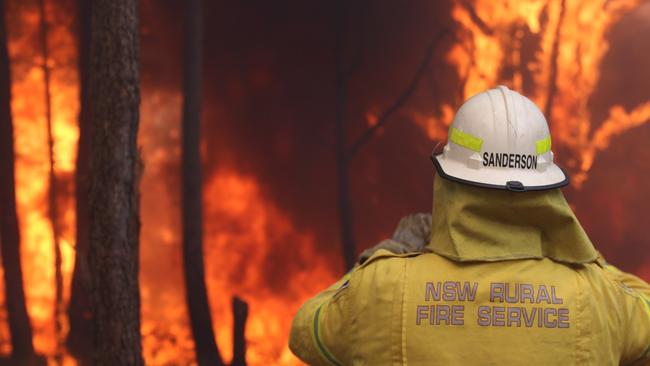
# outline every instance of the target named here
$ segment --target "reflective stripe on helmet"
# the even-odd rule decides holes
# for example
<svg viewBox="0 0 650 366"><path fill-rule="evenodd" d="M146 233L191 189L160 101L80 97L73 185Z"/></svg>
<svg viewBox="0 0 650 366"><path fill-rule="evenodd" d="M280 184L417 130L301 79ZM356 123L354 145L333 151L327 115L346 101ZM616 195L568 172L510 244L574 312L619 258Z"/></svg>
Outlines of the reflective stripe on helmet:
<svg viewBox="0 0 650 366"><path fill-rule="evenodd" d="M476 152L480 152L483 144L483 140L470 134L464 132L458 129L451 127L451 133L449 138L451 142L453 142L458 145L464 147L468 149Z"/></svg>
<svg viewBox="0 0 650 366"><path fill-rule="evenodd" d="M551 142L551 137L550 135L544 139L537 141L536 142L536 149L537 155L541 155L551 150L551 146L552 140Z"/></svg>
<svg viewBox="0 0 650 366"><path fill-rule="evenodd" d="M328 302L323 302L317 309L314 315L312 333L313 339L317 350L324 360L325 360L330 364L336 366L340 366L342 365L336 358L327 348L322 341L321 328L320 324L321 320L321 308Z"/></svg>
<svg viewBox="0 0 650 366"><path fill-rule="evenodd" d="M477 152L481 152L483 140L477 137L452 127L451 130L450 141L458 145L466 148L473 151ZM549 136L541 140L536 141L536 151L537 155L541 155L551 150L552 140L550 134Z"/></svg>
<svg viewBox="0 0 650 366"><path fill-rule="evenodd" d="M551 138L547 122L541 110L531 100L503 86L476 94L465 101L456 113L449 129L449 137L443 151L435 156L436 169L441 177L466 184L482 187L515 191L549 190L566 186L569 182L566 173L555 163L551 148Z"/></svg>

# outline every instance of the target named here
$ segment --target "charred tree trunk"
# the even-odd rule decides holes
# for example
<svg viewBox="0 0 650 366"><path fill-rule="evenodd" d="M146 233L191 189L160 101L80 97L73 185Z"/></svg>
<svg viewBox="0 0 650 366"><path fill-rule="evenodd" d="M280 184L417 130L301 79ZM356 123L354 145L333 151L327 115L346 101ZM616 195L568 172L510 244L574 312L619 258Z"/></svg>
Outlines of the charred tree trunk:
<svg viewBox="0 0 650 366"><path fill-rule="evenodd" d="M82 366L91 364L93 341L92 316L90 300L90 283L87 253L88 253L89 228L88 195L89 156L90 150L89 137L89 114L88 83L90 36L91 1L85 0L79 0L79 7L79 63L80 87L79 138L77 150L76 175L76 230L75 263L71 284L71 294L68 312L70 327L67 340L67 348Z"/></svg>
<svg viewBox="0 0 650 366"><path fill-rule="evenodd" d="M345 16L346 11L345 4L345 0L337 0L336 9L336 28L335 51L336 73L336 150L338 201L339 219L341 239L341 251L344 259L345 271L353 267L356 261L354 232L353 231L353 216L350 198L349 175L349 161L347 151L346 126L347 96L347 87L348 77L345 66L343 53L345 28L346 21Z"/></svg>
<svg viewBox="0 0 650 366"><path fill-rule="evenodd" d="M248 313L248 304L239 298L234 296L232 305L233 309L234 326L233 329L233 358L231 366L246 366L246 349L245 330Z"/></svg>
<svg viewBox="0 0 650 366"><path fill-rule="evenodd" d="M50 87L50 71L48 63L49 55L47 40L47 24L45 4L45 0L39 0L40 32L41 53L43 58L42 65L44 84L45 117L47 129L49 156L49 183L48 206L49 213L52 231L55 275L55 305L53 311L53 315L55 326L55 340L56 344L55 355L56 364L62 364L61 345L62 323L61 317L63 316L63 282L61 266L62 264L62 258L60 244L60 229L58 217L57 190L57 181L55 167L53 128Z"/></svg>
<svg viewBox="0 0 650 366"><path fill-rule="evenodd" d="M0 246L4 271L5 291L5 299L12 345L12 359L18 364L28 364L35 360L35 356L32 341L32 332L25 304L20 255L20 241L19 228L16 208L14 162L13 131L10 100L11 96L11 86L5 17L5 0L0 0L0 178L0 231Z"/></svg>
<svg viewBox="0 0 650 366"><path fill-rule="evenodd" d="M202 195L200 149L201 78L202 60L202 35L203 31L202 0L187 0L186 5L186 23L183 91L184 95L182 133L182 210L183 232L183 259L187 302L197 361L198 365L223 365L214 334L205 280L202 241Z"/></svg>
<svg viewBox="0 0 650 366"><path fill-rule="evenodd" d="M139 82L139 43L138 0L96 0L92 3L89 84L89 95L91 134L89 210L89 240L88 261L91 273L94 346L93 365L143 365L140 326L140 299L138 283L140 221L139 216L139 178L142 170L137 149L140 93Z"/></svg>
<svg viewBox="0 0 650 366"><path fill-rule="evenodd" d="M346 272L356 264L356 247L353 229L353 215L350 197L349 176L349 161L346 155L338 151L337 154L337 173L338 203L339 217L341 236L342 252L344 260L345 270ZM337 130L342 129L338 126L343 122L337 121ZM344 133L341 131L337 131L337 135ZM337 150L339 150L339 143L337 143ZM344 137L337 137L337 139L343 139Z"/></svg>

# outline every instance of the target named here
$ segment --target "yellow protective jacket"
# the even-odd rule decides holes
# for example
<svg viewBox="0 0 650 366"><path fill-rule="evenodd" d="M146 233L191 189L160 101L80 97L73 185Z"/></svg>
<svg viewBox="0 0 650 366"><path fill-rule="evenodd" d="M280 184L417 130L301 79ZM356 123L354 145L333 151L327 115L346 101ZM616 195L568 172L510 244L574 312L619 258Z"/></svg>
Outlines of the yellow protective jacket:
<svg viewBox="0 0 650 366"><path fill-rule="evenodd" d="M598 255L559 191L515 193L470 187L436 178L434 192L434 209L430 253L395 254L381 249L369 259L349 272L344 278L304 304L295 316L290 337L290 347L297 356L310 365L630 365L650 365L650 285L607 264Z"/></svg>

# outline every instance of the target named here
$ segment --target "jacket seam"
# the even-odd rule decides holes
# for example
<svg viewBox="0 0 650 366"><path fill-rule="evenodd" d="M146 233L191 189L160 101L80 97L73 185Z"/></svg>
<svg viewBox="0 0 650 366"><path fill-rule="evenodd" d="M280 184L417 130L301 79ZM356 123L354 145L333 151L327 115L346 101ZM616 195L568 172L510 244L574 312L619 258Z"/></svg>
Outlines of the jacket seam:
<svg viewBox="0 0 650 366"><path fill-rule="evenodd" d="M584 300L583 295L583 289L581 285L581 281L580 272L576 273L577 285L577 300L576 304L577 314L576 320L577 332L576 331L575 364L578 365L584 364L581 361L582 351L582 344L581 340L583 339L583 328L581 320L584 314L584 310L583 304Z"/></svg>
<svg viewBox="0 0 650 366"><path fill-rule="evenodd" d="M638 293L640 294L640 298L644 306L647 317L647 318L650 322L650 297L649 297L642 293ZM634 363L635 363L647 357L650 352L650 343L649 341L647 346L643 352Z"/></svg>
<svg viewBox="0 0 650 366"><path fill-rule="evenodd" d="M406 351L406 333L406 317L405 292L406 294L405 288L408 278L408 271L409 267L408 265L408 261L404 261L403 278L402 284L401 305L401 338L402 336L401 347L402 365L407 365L408 361Z"/></svg>

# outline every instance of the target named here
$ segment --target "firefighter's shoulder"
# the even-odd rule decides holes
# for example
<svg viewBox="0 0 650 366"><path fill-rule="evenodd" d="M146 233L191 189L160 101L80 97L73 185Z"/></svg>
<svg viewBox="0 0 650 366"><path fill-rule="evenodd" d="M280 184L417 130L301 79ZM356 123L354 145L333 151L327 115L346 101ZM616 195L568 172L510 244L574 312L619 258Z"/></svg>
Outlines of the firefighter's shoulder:
<svg viewBox="0 0 650 366"><path fill-rule="evenodd" d="M403 276L410 260L414 259L425 254L420 252L395 253L383 248L373 253L370 257L361 264L355 267L350 274L350 286L353 293L359 292L363 293L363 289L379 287L389 288L394 285L399 287L404 279Z"/></svg>
<svg viewBox="0 0 650 366"><path fill-rule="evenodd" d="M389 250L381 248L376 251L358 267L362 268L366 267L378 261L391 260L389 259L409 258L416 257L421 255L425 253L423 252L395 253Z"/></svg>

